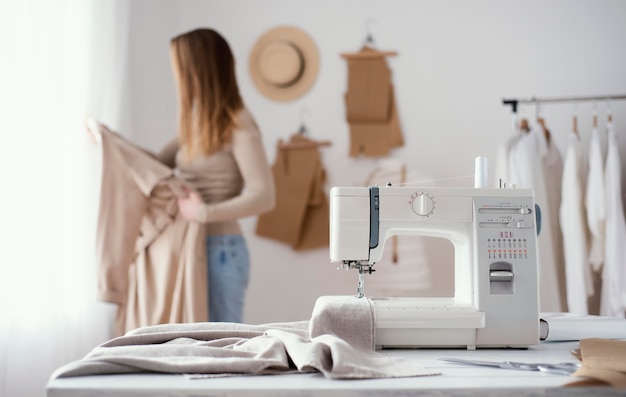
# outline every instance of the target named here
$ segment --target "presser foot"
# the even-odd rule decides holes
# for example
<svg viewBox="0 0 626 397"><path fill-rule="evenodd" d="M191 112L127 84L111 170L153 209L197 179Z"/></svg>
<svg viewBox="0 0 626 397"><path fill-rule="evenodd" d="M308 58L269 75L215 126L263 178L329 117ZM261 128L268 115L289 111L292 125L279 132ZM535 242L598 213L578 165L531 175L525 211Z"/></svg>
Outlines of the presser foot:
<svg viewBox="0 0 626 397"><path fill-rule="evenodd" d="M358 270L358 282L356 292L357 290L357 297L361 298L365 297L364 282L364 274L370 274L376 270L372 268L373 264L363 264L357 261L343 261L338 269L343 269L348 270L354 268Z"/></svg>
<svg viewBox="0 0 626 397"><path fill-rule="evenodd" d="M357 290L356 288L358 298L362 298L365 296L364 285L364 273L359 270L358 279Z"/></svg>
<svg viewBox="0 0 626 397"><path fill-rule="evenodd" d="M375 271L371 266L359 266L358 269L358 275L357 294L357 298L361 298L365 297L365 290L364 286L365 274L370 274Z"/></svg>

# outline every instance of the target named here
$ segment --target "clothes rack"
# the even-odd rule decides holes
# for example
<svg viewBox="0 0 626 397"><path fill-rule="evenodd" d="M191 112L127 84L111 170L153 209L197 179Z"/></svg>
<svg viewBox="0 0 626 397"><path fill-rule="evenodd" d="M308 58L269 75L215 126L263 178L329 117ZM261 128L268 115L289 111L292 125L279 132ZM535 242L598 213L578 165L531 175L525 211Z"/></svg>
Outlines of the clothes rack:
<svg viewBox="0 0 626 397"><path fill-rule="evenodd" d="M507 99L507 98L502 99L503 105L511 106L512 113L517 113L518 104L530 104L553 103L576 102L612 100L626 100L626 94L621 95L588 96L555 97L538 97L524 98L520 99L516 98Z"/></svg>

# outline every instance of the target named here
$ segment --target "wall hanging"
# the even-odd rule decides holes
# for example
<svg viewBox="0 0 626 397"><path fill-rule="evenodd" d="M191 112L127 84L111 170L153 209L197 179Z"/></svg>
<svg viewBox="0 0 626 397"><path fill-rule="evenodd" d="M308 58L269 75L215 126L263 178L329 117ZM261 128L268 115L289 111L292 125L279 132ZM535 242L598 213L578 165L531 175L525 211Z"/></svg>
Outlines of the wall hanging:
<svg viewBox="0 0 626 397"><path fill-rule="evenodd" d="M361 155L372 157L387 156L392 148L403 146L404 141L398 117L394 96L394 90L391 81L391 71L386 61L386 57L398 55L395 51L379 51L366 44L358 53L342 53L342 57L347 60L348 72L348 88L345 96L346 116L350 129L350 156L354 157Z"/></svg>
<svg viewBox="0 0 626 397"><path fill-rule="evenodd" d="M301 29L291 26L279 26L268 31L261 36L252 48L249 59L249 70L253 81L258 90L269 99L282 102L292 100L301 96L309 90L315 82L319 71L319 53L316 45L312 38Z"/></svg>
<svg viewBox="0 0 626 397"><path fill-rule="evenodd" d="M305 250L329 246L329 206L324 187L326 178L326 174L318 147L331 145L329 141L315 141L308 138L301 132L292 135L287 143L280 139L277 144L277 154L272 169L276 187L276 206L272 211L259 215L255 234L289 244L294 250Z"/></svg>

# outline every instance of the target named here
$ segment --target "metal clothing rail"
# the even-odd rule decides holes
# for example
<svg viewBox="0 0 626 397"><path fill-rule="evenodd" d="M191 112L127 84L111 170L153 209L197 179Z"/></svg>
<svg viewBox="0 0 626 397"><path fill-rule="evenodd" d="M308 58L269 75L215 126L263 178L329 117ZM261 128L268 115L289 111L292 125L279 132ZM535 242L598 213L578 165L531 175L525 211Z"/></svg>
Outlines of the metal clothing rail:
<svg viewBox="0 0 626 397"><path fill-rule="evenodd" d="M626 100L626 95L607 95L603 96L583 96L561 97L537 97L518 99L502 99L502 104L511 106L512 112L517 113L518 104L529 104L552 103L573 102L594 101L617 100Z"/></svg>

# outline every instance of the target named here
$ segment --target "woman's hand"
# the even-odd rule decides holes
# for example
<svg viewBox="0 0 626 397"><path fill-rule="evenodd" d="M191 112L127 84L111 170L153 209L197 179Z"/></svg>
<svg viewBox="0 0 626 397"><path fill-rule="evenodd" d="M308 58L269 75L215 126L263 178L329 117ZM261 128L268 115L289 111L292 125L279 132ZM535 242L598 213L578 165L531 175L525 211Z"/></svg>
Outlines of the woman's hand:
<svg viewBox="0 0 626 397"><path fill-rule="evenodd" d="M197 192L192 190L186 187L187 197L178 197L178 206L181 216L185 219L189 221L193 221L197 220L197 215L200 208L203 204L202 198Z"/></svg>

